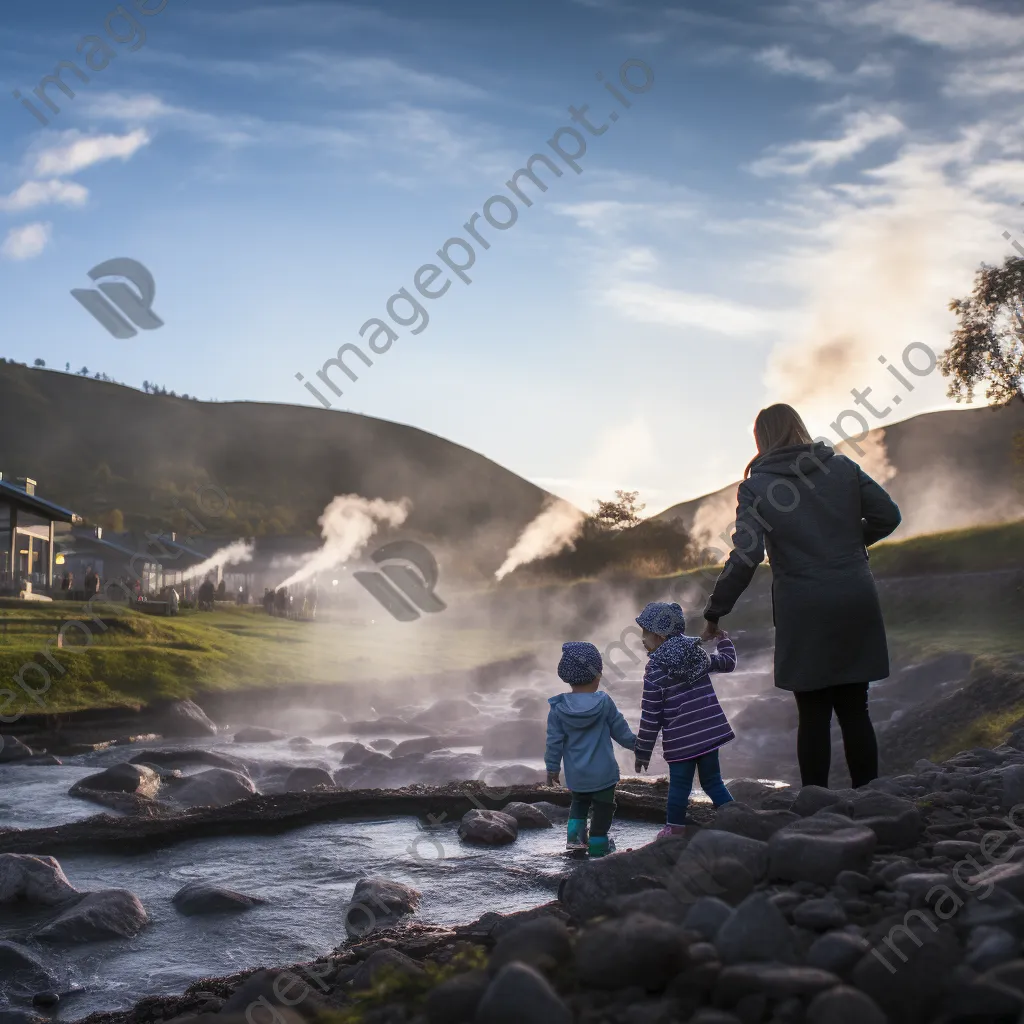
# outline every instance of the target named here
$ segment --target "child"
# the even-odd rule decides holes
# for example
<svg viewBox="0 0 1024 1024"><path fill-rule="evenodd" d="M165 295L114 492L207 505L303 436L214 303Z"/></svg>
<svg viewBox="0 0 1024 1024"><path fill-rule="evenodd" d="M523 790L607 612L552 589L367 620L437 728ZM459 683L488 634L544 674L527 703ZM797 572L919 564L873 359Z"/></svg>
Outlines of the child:
<svg viewBox="0 0 1024 1024"><path fill-rule="evenodd" d="M699 774L701 786L717 808L733 799L723 781L720 770L718 748L735 738L717 698L709 676L710 671L731 672L737 662L734 645L725 633L720 634L715 655L708 655L697 637L684 636L685 620L679 603L649 603L635 621L643 628L643 643L649 653L644 678L641 722L635 747L637 772L647 769L660 729L665 760L669 763L670 774L666 826L658 835L662 837L683 832L695 771Z"/></svg>
<svg viewBox="0 0 1024 1024"><path fill-rule="evenodd" d="M635 749L636 738L609 695L598 690L603 668L601 656L595 645L585 642L570 642L563 644L558 676L572 687L572 693L550 697L545 758L548 785L559 785L559 764L564 761L567 787L573 792L567 831L567 849L588 851L591 856L601 857L615 848L607 836L615 811L614 792L620 776L612 745L612 739L629 750ZM592 807L593 813L588 841L587 819Z"/></svg>

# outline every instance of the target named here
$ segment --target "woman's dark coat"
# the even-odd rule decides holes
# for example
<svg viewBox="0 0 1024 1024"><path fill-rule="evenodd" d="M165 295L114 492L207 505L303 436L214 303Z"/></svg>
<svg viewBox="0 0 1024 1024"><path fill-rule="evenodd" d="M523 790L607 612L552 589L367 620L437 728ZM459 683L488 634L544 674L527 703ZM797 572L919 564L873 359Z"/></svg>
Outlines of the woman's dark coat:
<svg viewBox="0 0 1024 1024"><path fill-rule="evenodd" d="M881 486L864 473L857 464L822 442L781 448L757 459L738 490L738 507L732 551L705 609L705 617L712 622L729 613L767 553L773 574L772 593L775 627L775 682L777 687L801 693L843 683L864 683L889 676L888 650L880 606L865 547L891 534L901 522L900 510Z"/></svg>

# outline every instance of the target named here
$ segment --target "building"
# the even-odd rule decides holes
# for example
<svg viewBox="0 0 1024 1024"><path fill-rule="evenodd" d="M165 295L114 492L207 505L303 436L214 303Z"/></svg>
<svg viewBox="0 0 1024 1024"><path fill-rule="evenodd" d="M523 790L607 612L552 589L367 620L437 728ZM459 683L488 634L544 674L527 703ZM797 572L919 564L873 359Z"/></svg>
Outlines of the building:
<svg viewBox="0 0 1024 1024"><path fill-rule="evenodd" d="M69 532L73 524L81 523L81 518L70 510L43 499L35 493L36 481L26 477L9 480L0 475L0 593L16 594L25 589L24 582L30 582L32 590L45 592L53 589L53 570L56 543Z"/></svg>

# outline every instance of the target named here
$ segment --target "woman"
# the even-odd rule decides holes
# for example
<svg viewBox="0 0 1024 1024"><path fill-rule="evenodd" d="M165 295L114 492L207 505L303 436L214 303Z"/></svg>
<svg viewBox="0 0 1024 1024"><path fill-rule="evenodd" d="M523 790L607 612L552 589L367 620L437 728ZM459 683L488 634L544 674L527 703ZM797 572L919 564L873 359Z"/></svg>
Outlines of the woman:
<svg viewBox="0 0 1024 1024"><path fill-rule="evenodd" d="M767 553L772 570L772 593L775 628L775 686L794 692L799 713L798 758L803 785L828 786L831 752L830 725L834 710L842 730L846 758L854 787L864 786L878 775L877 743L868 710L868 683L889 675L888 653L881 611L865 548L892 533L901 521L899 509L886 492L855 463L823 442L813 442L800 416L790 405L776 404L760 411L753 427L758 454L748 465L739 490L733 549L706 605L704 640L717 636L719 619L730 612Z"/></svg>

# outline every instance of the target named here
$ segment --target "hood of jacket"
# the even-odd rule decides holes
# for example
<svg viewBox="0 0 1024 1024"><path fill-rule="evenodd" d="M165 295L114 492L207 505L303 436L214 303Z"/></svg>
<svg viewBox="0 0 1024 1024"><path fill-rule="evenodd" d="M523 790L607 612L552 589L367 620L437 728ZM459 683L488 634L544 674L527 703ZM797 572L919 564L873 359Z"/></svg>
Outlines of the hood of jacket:
<svg viewBox="0 0 1024 1024"><path fill-rule="evenodd" d="M810 444L791 445L779 448L757 458L752 464L750 470L751 475L761 473L792 477L809 477L822 472L822 468L837 452L825 442L814 442Z"/></svg>
<svg viewBox="0 0 1024 1024"><path fill-rule="evenodd" d="M711 663L709 654L702 648L700 638L682 635L678 635L667 639L649 655L649 661L666 672L669 678L668 685L695 681L708 672Z"/></svg>
<svg viewBox="0 0 1024 1024"><path fill-rule="evenodd" d="M602 691L559 694L549 699L549 704L558 714L567 728L587 728L606 713L607 694Z"/></svg>

